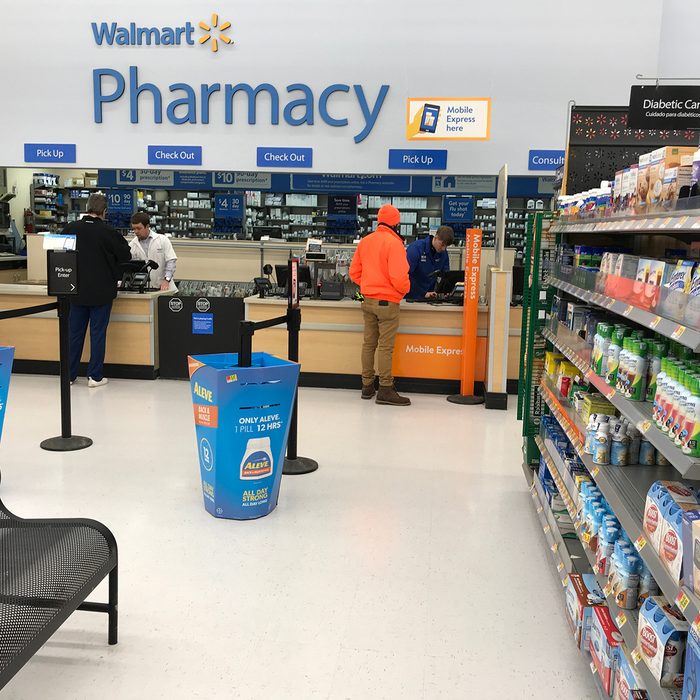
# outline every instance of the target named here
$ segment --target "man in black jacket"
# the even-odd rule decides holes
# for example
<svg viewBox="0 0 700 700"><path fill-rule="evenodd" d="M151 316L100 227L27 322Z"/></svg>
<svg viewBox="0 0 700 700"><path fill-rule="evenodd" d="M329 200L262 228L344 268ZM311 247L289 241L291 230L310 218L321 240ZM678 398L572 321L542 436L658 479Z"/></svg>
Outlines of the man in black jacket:
<svg viewBox="0 0 700 700"><path fill-rule="evenodd" d="M125 239L105 222L107 203L105 195L93 192L88 199L87 214L80 221L69 223L63 233L77 235L78 267L78 295L71 297L70 330L70 375L72 384L77 378L88 322L90 327L90 358L88 366L88 386L92 388L105 385L109 382L104 376L104 363L106 334L113 301L117 294L117 282L121 277L118 264L131 260L129 247Z"/></svg>

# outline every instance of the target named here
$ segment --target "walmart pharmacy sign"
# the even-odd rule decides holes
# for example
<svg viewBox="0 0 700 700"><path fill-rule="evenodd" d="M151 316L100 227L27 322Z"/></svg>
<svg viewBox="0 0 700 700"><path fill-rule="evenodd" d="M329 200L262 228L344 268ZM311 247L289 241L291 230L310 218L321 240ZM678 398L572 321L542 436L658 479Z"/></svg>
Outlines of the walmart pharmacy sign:
<svg viewBox="0 0 700 700"><path fill-rule="evenodd" d="M182 82L174 82L162 87L150 82L140 82L138 66L130 66L127 74L111 68L93 69L93 91L94 121L101 124L105 117L105 105L116 103L126 96L129 103L131 124L139 123L142 105L155 124L162 124L164 118L172 124L208 124L213 120L222 120L227 125L234 125L234 98L247 100L247 124L256 125L258 117L257 100L264 94L271 125L280 125L280 115L289 126L314 125L317 112L322 122L333 127L348 127L351 121L333 104L339 94L352 94L360 109L362 120L353 126L358 132L353 136L355 143L360 143L370 134L377 120L389 90L389 85L381 85L375 98L369 98L362 85L339 83L328 85L317 97L309 84L293 83L285 87L286 104L282 105L280 91L274 85L265 82L255 86L245 83L234 84L217 82L194 85Z"/></svg>

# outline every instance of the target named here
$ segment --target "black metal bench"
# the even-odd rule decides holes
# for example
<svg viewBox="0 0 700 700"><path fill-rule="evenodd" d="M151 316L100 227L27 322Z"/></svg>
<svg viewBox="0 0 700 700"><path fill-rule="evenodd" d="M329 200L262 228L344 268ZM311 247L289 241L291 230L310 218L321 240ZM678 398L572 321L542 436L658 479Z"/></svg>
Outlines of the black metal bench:
<svg viewBox="0 0 700 700"><path fill-rule="evenodd" d="M108 641L110 645L117 644L118 613L117 544L111 532L101 523L86 519L23 519L11 514L0 500L0 689L5 685L56 631L75 610L108 613ZM86 598L106 576L109 576L109 603L86 602Z"/></svg>

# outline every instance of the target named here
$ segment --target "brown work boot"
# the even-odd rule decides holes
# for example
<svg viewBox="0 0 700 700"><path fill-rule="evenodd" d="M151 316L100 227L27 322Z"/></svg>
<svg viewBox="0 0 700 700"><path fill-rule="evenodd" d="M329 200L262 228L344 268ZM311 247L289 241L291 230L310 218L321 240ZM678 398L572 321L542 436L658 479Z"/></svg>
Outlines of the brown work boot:
<svg viewBox="0 0 700 700"><path fill-rule="evenodd" d="M363 384L362 389L361 398L367 400L372 399L375 395L375 388L374 383L370 384Z"/></svg>
<svg viewBox="0 0 700 700"><path fill-rule="evenodd" d="M402 396L398 394L394 386L382 386L380 385L376 400L376 404L399 406L406 406L411 405L411 400L407 397Z"/></svg>

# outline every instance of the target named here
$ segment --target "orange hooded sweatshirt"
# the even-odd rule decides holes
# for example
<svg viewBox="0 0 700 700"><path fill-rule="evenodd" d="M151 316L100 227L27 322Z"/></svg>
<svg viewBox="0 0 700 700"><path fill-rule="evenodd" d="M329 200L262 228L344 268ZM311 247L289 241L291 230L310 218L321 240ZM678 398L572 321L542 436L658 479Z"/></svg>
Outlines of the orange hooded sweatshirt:
<svg viewBox="0 0 700 700"><path fill-rule="evenodd" d="M362 294L366 297L398 303L410 291L409 268L406 253L402 239L389 227L380 223L376 230L362 239L358 245L350 267L349 274L352 281L359 285Z"/></svg>

